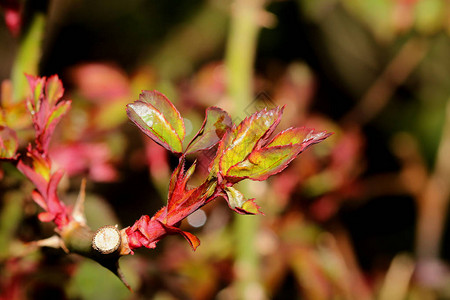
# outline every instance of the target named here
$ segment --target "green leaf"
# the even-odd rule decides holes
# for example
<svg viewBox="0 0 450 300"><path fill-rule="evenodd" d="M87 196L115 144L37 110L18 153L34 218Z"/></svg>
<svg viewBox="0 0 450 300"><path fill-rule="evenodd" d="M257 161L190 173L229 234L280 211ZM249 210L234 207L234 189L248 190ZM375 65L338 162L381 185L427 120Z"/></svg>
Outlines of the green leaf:
<svg viewBox="0 0 450 300"><path fill-rule="evenodd" d="M186 150L186 154L190 154L202 150L206 150L211 148L218 143L228 129L232 127L232 122L230 117L228 113L217 107L211 107L206 110L206 114L205 119L200 130L189 144Z"/></svg>
<svg viewBox="0 0 450 300"><path fill-rule="evenodd" d="M156 142L171 152L180 153L182 152L182 143L185 134L184 123L179 113L166 97L160 93L144 91L140 96L140 100L139 100L127 105L127 112L129 119L135 123L144 133Z"/></svg>
<svg viewBox="0 0 450 300"><path fill-rule="evenodd" d="M247 178L255 180L265 180L270 176L280 172L287 167L288 163L294 159L298 155L302 145L296 144L298 145L293 145L279 146L259 149L252 152L247 159L230 168L227 173L227 177L243 178Z"/></svg>
<svg viewBox="0 0 450 300"><path fill-rule="evenodd" d="M236 189L232 187L225 187L225 189L227 201L231 209L241 214L262 214L262 212L258 209L260 208L254 201L254 199L251 199L247 200L241 192Z"/></svg>
<svg viewBox="0 0 450 300"><path fill-rule="evenodd" d="M270 135L278 124L280 120L283 110L282 106L271 110L264 109L243 120L233 132L232 135L232 140L230 144L228 144L220 160L220 170L222 174L226 174L229 168L245 159L255 148L259 148L266 140Z"/></svg>
<svg viewBox="0 0 450 300"><path fill-rule="evenodd" d="M251 154L243 161L231 167L226 174L226 177L232 180L248 178L254 180L265 180L270 176L278 173L285 169L289 163L308 147L321 141L333 134L325 131L318 132L313 129L301 127L303 128L290 128L278 134L263 148L253 150Z"/></svg>
<svg viewBox="0 0 450 300"><path fill-rule="evenodd" d="M18 142L16 132L8 127L2 126L0 126L0 159L15 159L17 155L16 152L18 148Z"/></svg>
<svg viewBox="0 0 450 300"><path fill-rule="evenodd" d="M312 137L312 132L313 134L315 130L303 127L299 128L293 128L291 127L276 135L270 143L265 146L267 147L280 146L296 144L299 144L307 140Z"/></svg>
<svg viewBox="0 0 450 300"><path fill-rule="evenodd" d="M161 93L157 91L143 91L140 96L139 100L150 104L163 114L166 119L171 125L177 134L181 141L183 141L185 136L185 128L183 120L179 112L172 103L168 100L166 96Z"/></svg>

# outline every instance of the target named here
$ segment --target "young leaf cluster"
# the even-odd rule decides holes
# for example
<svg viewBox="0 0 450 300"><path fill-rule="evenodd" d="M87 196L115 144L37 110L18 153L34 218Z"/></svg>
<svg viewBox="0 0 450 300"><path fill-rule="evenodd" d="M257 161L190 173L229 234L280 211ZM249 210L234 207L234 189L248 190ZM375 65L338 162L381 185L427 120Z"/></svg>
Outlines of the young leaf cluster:
<svg viewBox="0 0 450 300"><path fill-rule="evenodd" d="M179 229L180 221L204 205L220 196L226 199L230 208L239 214L261 214L260 208L253 199L247 199L233 185L244 179L248 179L261 181L280 172L287 167L290 162L308 147L329 137L331 133L317 131L307 128L289 128L270 138L280 121L284 107L277 107L273 109L264 109L246 118L237 125L233 124L228 113L217 107L208 108L201 128L191 141L186 143L184 122L178 110L164 95L156 91L143 91L138 100L127 105L127 113L131 121L139 127L141 131L157 143L173 153L180 155L178 167L174 170L170 181L167 205L157 212L153 217L143 216L131 227L125 229L130 252L139 247L155 248L157 242L166 235L178 233L184 236L194 250L199 244L198 237ZM194 188L188 188L187 183L194 172L196 165L195 161L188 170L184 169L187 154L213 149L217 150L208 168L209 174L202 184Z"/></svg>

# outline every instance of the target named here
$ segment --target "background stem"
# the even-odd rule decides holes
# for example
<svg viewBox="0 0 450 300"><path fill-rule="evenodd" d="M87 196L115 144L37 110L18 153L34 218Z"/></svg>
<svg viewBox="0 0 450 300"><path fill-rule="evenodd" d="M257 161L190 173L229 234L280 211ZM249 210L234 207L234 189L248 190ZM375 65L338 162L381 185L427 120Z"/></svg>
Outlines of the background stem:
<svg viewBox="0 0 450 300"><path fill-rule="evenodd" d="M264 1L258 0L234 0L231 9L231 18L230 29L227 44L225 61L227 72L228 95L233 104L233 108L232 115L239 116L239 121L246 117L245 113L245 109L251 102L253 98L253 70L259 26L257 20L263 9ZM260 282L259 273L260 275L259 264L260 260L256 246L256 237L260 223L260 218L257 216L246 216L236 215L234 222L234 234L236 245L235 251L236 293L236 299L249 299L249 293L252 299L260 299L264 298ZM239 185L239 189L245 193L248 185L246 181Z"/></svg>
<svg viewBox="0 0 450 300"><path fill-rule="evenodd" d="M24 73L32 75L38 75L38 68L41 55L41 47L46 19L44 14L40 12L36 12L33 16L29 27L23 37L20 43L17 55L14 62L11 75L13 86L13 102L19 102L25 97L27 89L27 81Z"/></svg>

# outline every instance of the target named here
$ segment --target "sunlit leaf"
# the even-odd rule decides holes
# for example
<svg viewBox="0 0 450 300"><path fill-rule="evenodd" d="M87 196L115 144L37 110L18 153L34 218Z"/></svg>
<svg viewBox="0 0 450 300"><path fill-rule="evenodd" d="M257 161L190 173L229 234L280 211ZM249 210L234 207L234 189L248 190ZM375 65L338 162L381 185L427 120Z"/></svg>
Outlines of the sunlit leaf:
<svg viewBox="0 0 450 300"><path fill-rule="evenodd" d="M264 180L268 177L281 171L286 168L288 163L297 156L297 152L294 146L290 145L286 146L280 146L256 150L251 153L248 158L229 169L226 176L240 178L248 178L256 180Z"/></svg>
<svg viewBox="0 0 450 300"><path fill-rule="evenodd" d="M162 146L170 151L178 153L182 153L182 143L185 134L184 123L179 113L169 100L161 93L154 91L144 91L140 96L139 100L127 105L127 113L129 118L149 137Z"/></svg>
<svg viewBox="0 0 450 300"><path fill-rule="evenodd" d="M254 148L258 148L270 135L278 124L280 120L283 110L282 106L271 110L264 109L243 120L233 132L233 138L231 142L224 151L224 152L220 160L220 170L222 174L226 174L227 170L234 165L242 161L251 153Z"/></svg>
<svg viewBox="0 0 450 300"><path fill-rule="evenodd" d="M228 129L232 127L232 122L230 117L228 113L219 108L215 107L211 107L206 110L206 116L201 128L192 141L191 141L186 150L186 154L190 154L200 150L205 150L209 149L215 145L223 136Z"/></svg>
<svg viewBox="0 0 450 300"><path fill-rule="evenodd" d="M166 96L161 93L157 91L143 91L140 96L139 100L150 104L163 114L164 116L171 125L182 142L184 139L185 133L185 129L183 119L178 111L172 103L168 100Z"/></svg>
<svg viewBox="0 0 450 300"><path fill-rule="evenodd" d="M277 135L266 147L259 149L255 149L245 160L230 168L226 175L232 179L239 179L248 178L254 180L265 180L270 176L278 173L285 169L290 162L309 146L319 142L331 135L331 133L323 132L317 132L312 129L304 128L290 128Z"/></svg>
<svg viewBox="0 0 450 300"><path fill-rule="evenodd" d="M312 134L315 131L312 129L303 127L297 128L299 127L293 128L291 127L281 132L274 137L270 143L266 145L266 147L281 146L293 144L299 144L311 138Z"/></svg>
<svg viewBox="0 0 450 300"><path fill-rule="evenodd" d="M317 131L313 128L302 127L298 128L290 128L283 131L276 135L265 147L268 148L276 146L292 145L299 144L303 145L301 151L305 150L309 146L316 144L324 140L333 134L332 132L322 131Z"/></svg>
<svg viewBox="0 0 450 300"><path fill-rule="evenodd" d="M260 208L254 201L254 199L251 199L247 200L242 193L233 187L226 187L225 189L227 201L231 209L241 214L262 214L262 212L258 209Z"/></svg>

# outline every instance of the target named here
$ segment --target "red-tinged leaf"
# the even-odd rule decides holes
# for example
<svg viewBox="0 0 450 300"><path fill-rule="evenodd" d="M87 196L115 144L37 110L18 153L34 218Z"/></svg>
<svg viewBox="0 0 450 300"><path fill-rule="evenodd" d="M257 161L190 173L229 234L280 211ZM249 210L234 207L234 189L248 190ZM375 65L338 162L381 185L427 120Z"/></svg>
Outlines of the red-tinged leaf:
<svg viewBox="0 0 450 300"><path fill-rule="evenodd" d="M171 152L180 153L182 152L182 140L185 136L179 136L177 132L172 125L159 110L149 103L139 100L127 105L127 114L130 120L134 123L148 136L156 142ZM179 120L184 128L183 119Z"/></svg>
<svg viewBox="0 0 450 300"><path fill-rule="evenodd" d="M128 245L130 248L132 250L143 246L147 248L155 248L157 243L165 234L164 228L159 221L154 220L155 217L151 218L147 215L143 215L132 227L127 228L125 231L128 237ZM158 211L161 212L162 210Z"/></svg>
<svg viewBox="0 0 450 300"><path fill-rule="evenodd" d="M35 172L43 177L43 178L47 183L50 179L50 177L51 165L49 160L45 158L38 152L33 149L30 149L30 147L28 147L27 158L28 156L31 160L31 165L34 171Z"/></svg>
<svg viewBox="0 0 450 300"><path fill-rule="evenodd" d="M21 159L18 163L17 168L29 179L33 182L37 190L32 193L33 200L47 212L53 216L50 220L54 220L59 229L66 225L70 219L65 205L61 202L57 195L57 186L63 174L63 171L57 171L46 180L42 174L36 170L36 166L44 169L49 166L46 162L46 160L39 156L38 153L26 153L32 159L31 163L32 167L26 164ZM45 218L48 219L47 215Z"/></svg>
<svg viewBox="0 0 450 300"><path fill-rule="evenodd" d="M47 212L42 212L38 214L38 217L41 222L50 222L54 220L55 219L55 215L51 213Z"/></svg>
<svg viewBox="0 0 450 300"><path fill-rule="evenodd" d="M158 219L165 224L172 226L176 224L183 219L205 204L207 199L213 195L217 184L215 181L206 181L198 187L190 189L187 188L187 184L190 178L194 174L196 163L195 161L186 172L183 171L184 167L184 156L182 156L178 166L173 173L171 179L169 187L169 193L168 204L164 209L164 213L153 217Z"/></svg>
<svg viewBox="0 0 450 300"><path fill-rule="evenodd" d="M280 172L287 167L288 163L290 162L300 153L302 146L298 144L294 145L279 146L255 150L243 161L231 167L226 174L226 178L232 182L241 180L247 178L254 180L265 180L270 176Z"/></svg>
<svg viewBox="0 0 450 300"><path fill-rule="evenodd" d="M194 235L188 232L184 231L177 227L168 225L163 223L160 224L166 229L167 233L172 234L181 234L189 243L193 251L197 250L196 249L200 244L200 240Z"/></svg>
<svg viewBox="0 0 450 300"><path fill-rule="evenodd" d="M242 161L251 153L254 148L259 148L271 134L280 121L283 110L282 106L271 110L264 109L243 120L233 133L233 139L224 152L220 161L220 172L225 175L230 167Z"/></svg>
<svg viewBox="0 0 450 300"><path fill-rule="evenodd" d="M27 102L28 108L30 112L35 113L39 111L40 109L41 100L43 99L44 94L43 94L46 78L44 77L38 77L26 74L25 75L29 83L31 91L31 97Z"/></svg>
<svg viewBox="0 0 450 300"><path fill-rule="evenodd" d="M168 202L172 197L172 195L174 191L178 181L182 178L182 174L184 166L184 159L182 156L182 160L179 163L177 167L173 172L170 179L169 185L168 198Z"/></svg>
<svg viewBox="0 0 450 300"><path fill-rule="evenodd" d="M183 194L173 194L174 200L171 201L175 204L171 209L167 211L167 215L164 220L164 223L173 225L177 223L188 216L199 208L206 204L206 200L212 195L211 190L211 183L206 182L198 187L188 190Z"/></svg>
<svg viewBox="0 0 450 300"><path fill-rule="evenodd" d="M243 207L237 207L236 206L235 211L241 214L248 214L255 215L259 214L264 215L264 213L260 211L260 206L255 203L253 198L248 200L241 206Z"/></svg>
<svg viewBox="0 0 450 300"><path fill-rule="evenodd" d="M165 223L159 219L164 211L164 208L151 218L146 215L142 216L132 227L125 229L128 241L128 247L132 250L141 247L152 248L156 248L156 243L167 235L174 234L181 234L189 243L194 251L200 243L199 239L194 235L188 232L183 231L176 226Z"/></svg>
<svg viewBox="0 0 450 300"><path fill-rule="evenodd" d="M17 136L15 131L8 127L2 126L0 126L0 160L3 159L16 159L17 157L18 141Z"/></svg>
<svg viewBox="0 0 450 300"><path fill-rule="evenodd" d="M260 208L254 201L254 199L247 200L241 192L236 189L232 187L225 187L226 197L227 202L231 209L241 214L263 214L259 209Z"/></svg>
<svg viewBox="0 0 450 300"><path fill-rule="evenodd" d="M218 143L225 133L232 125L232 121L228 113L217 107L209 107L206 111L205 119L200 130L189 144L184 153L189 154L202 150L206 150L211 148Z"/></svg>
<svg viewBox="0 0 450 300"><path fill-rule="evenodd" d="M184 122L179 112L171 102L167 98L165 95L157 91L143 91L140 95L139 100L146 103L150 104L163 114L164 116L171 125L177 134L181 141L183 141L185 136L185 131Z"/></svg>
<svg viewBox="0 0 450 300"><path fill-rule="evenodd" d="M185 172L183 172L184 164L184 158L180 163L181 169L177 170L178 168L173 172L177 174L177 180L173 184L173 178L170 183L173 187L169 194L167 209L168 212L175 210L186 198L190 196L190 194L195 190L187 190L186 186L188 181L192 175L196 167L196 163L194 162L189 169Z"/></svg>
<svg viewBox="0 0 450 300"><path fill-rule="evenodd" d="M19 160L17 167L20 172L25 175L28 179L32 181L34 185L42 196L46 194L46 192L48 182L41 173L38 172L33 168L24 163L22 160Z"/></svg>
<svg viewBox="0 0 450 300"><path fill-rule="evenodd" d="M238 181L242 179L247 178L254 180L265 180L269 177L280 172L286 168L290 162L309 146L320 142L331 135L333 133L322 132L318 132L312 129L306 128L290 128L276 135L273 140L265 147L260 149L256 149L243 161L231 167L226 174L227 179L231 181Z"/></svg>
<svg viewBox="0 0 450 300"><path fill-rule="evenodd" d="M33 201L39 205L39 206L45 210L47 210L47 205L44 198L43 197L37 190L33 190L32 193L32 197Z"/></svg>
<svg viewBox="0 0 450 300"><path fill-rule="evenodd" d="M55 222L59 229L68 223L69 219L65 205L59 200L57 193L57 187L64 173L61 169L52 175L47 188L47 197L46 201L48 209L48 212L54 214L56 219Z"/></svg>
<svg viewBox="0 0 450 300"><path fill-rule="evenodd" d="M70 109L71 105L71 101L62 101L55 106L47 117L45 127L42 132L42 135L38 136L39 141L41 145L43 151L45 154L48 150L48 147L50 143L50 140L57 125L61 119Z"/></svg>
<svg viewBox="0 0 450 300"><path fill-rule="evenodd" d="M233 138L233 133L232 133L235 129L233 126L230 130L226 131L224 135L220 141L217 149L215 158L213 160L208 167L208 171L210 172L210 176L219 177L220 161L227 147L231 142Z"/></svg>
<svg viewBox="0 0 450 300"><path fill-rule="evenodd" d="M45 90L45 94L50 107L53 107L63 95L64 91L64 89L61 81L57 75L53 75L48 78L46 82Z"/></svg>
<svg viewBox="0 0 450 300"><path fill-rule="evenodd" d="M200 244L200 241L198 237L190 233L185 231L181 231L180 233L189 243L193 251L195 251Z"/></svg>
<svg viewBox="0 0 450 300"><path fill-rule="evenodd" d="M265 147L269 147L289 145L296 144L307 143L308 146L321 141L333 134L325 131L316 131L311 128L301 127L299 128L289 128L281 132L274 137ZM310 141L314 141L313 143Z"/></svg>

